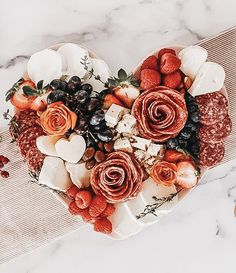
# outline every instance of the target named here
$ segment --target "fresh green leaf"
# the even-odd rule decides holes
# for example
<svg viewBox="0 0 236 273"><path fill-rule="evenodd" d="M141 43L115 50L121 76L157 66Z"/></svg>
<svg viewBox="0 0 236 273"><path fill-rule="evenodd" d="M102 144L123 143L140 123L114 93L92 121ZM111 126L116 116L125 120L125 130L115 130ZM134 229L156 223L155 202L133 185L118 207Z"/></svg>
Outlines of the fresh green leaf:
<svg viewBox="0 0 236 273"><path fill-rule="evenodd" d="M40 80L37 84L37 89L42 89L43 87L43 80Z"/></svg>
<svg viewBox="0 0 236 273"><path fill-rule="evenodd" d="M127 74L124 69L121 68L118 72L118 76L119 80L123 81L127 80Z"/></svg>
<svg viewBox="0 0 236 273"><path fill-rule="evenodd" d="M23 93L27 96L37 96L39 94L37 90L29 86L23 86Z"/></svg>

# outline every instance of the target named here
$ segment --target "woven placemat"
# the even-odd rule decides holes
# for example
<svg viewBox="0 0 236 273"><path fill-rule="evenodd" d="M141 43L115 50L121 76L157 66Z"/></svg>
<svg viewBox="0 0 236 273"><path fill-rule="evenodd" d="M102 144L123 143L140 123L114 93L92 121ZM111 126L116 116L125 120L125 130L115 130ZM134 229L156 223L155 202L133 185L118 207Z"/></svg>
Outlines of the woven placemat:
<svg viewBox="0 0 236 273"><path fill-rule="evenodd" d="M80 228L83 224L78 218L70 216L66 209L54 198L50 192L34 184L29 185L30 178L26 166L23 162L14 143L9 143L11 138L7 132L2 134L3 140L0 145L0 154L6 155L11 161L7 168L9 169L11 177L5 180L1 180L0 187L0 263L2 263L45 244L73 230ZM236 63L236 27L224 32L217 36L200 42L199 45L207 49L210 61L215 61L223 66L226 72L226 87L228 92L230 104L230 109L233 125L233 131L226 143L226 152L224 160L222 164L236 158Z"/></svg>

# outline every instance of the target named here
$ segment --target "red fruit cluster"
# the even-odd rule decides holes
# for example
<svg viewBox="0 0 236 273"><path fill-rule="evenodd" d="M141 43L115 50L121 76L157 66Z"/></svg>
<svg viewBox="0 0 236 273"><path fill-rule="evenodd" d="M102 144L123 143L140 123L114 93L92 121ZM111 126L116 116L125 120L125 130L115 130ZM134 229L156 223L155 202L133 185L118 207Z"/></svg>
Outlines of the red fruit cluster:
<svg viewBox="0 0 236 273"><path fill-rule="evenodd" d="M149 56L143 63L141 66L141 74L140 72L141 83L140 85L141 89L145 90L162 85L174 89L181 90L184 85L183 81L184 75L180 70L181 62L179 58L176 55L174 49L164 48L159 51L157 56L153 55Z"/></svg>
<svg viewBox="0 0 236 273"><path fill-rule="evenodd" d="M3 167L8 163L9 163L10 160L6 157L2 155L0 155L0 174L2 178L8 178L9 176L9 172L8 172L4 170L2 170Z"/></svg>
<svg viewBox="0 0 236 273"><path fill-rule="evenodd" d="M80 189L74 185L67 190L67 196L72 200L69 205L68 210L73 215L77 215L81 216L84 222L89 222L93 224L95 231L100 232L107 234L112 233L112 224L108 218L110 216L115 212L115 206L107 202L103 196L94 195L94 193L89 189Z"/></svg>

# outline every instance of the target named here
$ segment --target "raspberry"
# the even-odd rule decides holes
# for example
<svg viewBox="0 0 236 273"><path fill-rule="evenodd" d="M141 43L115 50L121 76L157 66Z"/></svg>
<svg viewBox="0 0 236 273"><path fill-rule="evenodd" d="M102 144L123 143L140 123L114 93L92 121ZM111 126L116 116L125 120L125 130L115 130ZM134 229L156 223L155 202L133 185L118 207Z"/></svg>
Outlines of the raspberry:
<svg viewBox="0 0 236 273"><path fill-rule="evenodd" d="M5 171L1 171L1 174L2 178L8 178L9 176L9 172Z"/></svg>
<svg viewBox="0 0 236 273"><path fill-rule="evenodd" d="M160 72L164 74L170 74L176 71L180 68L181 64L181 63L180 59L176 56L170 53L166 53L161 57L160 62Z"/></svg>
<svg viewBox="0 0 236 273"><path fill-rule="evenodd" d="M72 201L69 205L68 210L72 215L81 215L83 211L82 209L78 208L78 207L75 202L76 201Z"/></svg>
<svg viewBox="0 0 236 273"><path fill-rule="evenodd" d="M141 71L141 81L140 88L146 90L156 86L159 86L161 82L161 78L160 73L154 70L150 69L145 69Z"/></svg>
<svg viewBox="0 0 236 273"><path fill-rule="evenodd" d="M170 88L175 89L181 84L181 80L182 80L180 71L179 70L171 74L165 75L163 75L163 85Z"/></svg>
<svg viewBox="0 0 236 273"><path fill-rule="evenodd" d="M0 160L0 169L4 167L3 161L2 163Z"/></svg>
<svg viewBox="0 0 236 273"><path fill-rule="evenodd" d="M175 50L168 48L165 48L161 49L158 53L158 58L161 58L163 54L164 55L165 53L169 53L175 55L176 55Z"/></svg>
<svg viewBox="0 0 236 273"><path fill-rule="evenodd" d="M148 69L158 70L158 65L156 56L152 55L150 56L146 59L145 59L143 63L142 62L141 70Z"/></svg>
<svg viewBox="0 0 236 273"><path fill-rule="evenodd" d="M106 199L102 196L95 196L92 200L90 204L89 210L89 214L93 217L98 217L105 209L107 205Z"/></svg>
<svg viewBox="0 0 236 273"><path fill-rule="evenodd" d="M79 191L76 195L75 200L76 204L79 208L83 209L87 208L90 204L92 199L92 197L91 193L87 190L83 190Z"/></svg>
<svg viewBox="0 0 236 273"><path fill-rule="evenodd" d="M95 219L89 214L89 208L85 208L87 209L83 209L81 215L84 222L91 222Z"/></svg>
<svg viewBox="0 0 236 273"><path fill-rule="evenodd" d="M96 219L94 225L94 230L98 232L102 232L103 233L108 234L112 233L112 223L106 218L102 218L100 219Z"/></svg>
<svg viewBox="0 0 236 273"><path fill-rule="evenodd" d="M79 192L79 188L75 185L71 186L66 192L67 196L72 199L75 199L76 194Z"/></svg>
<svg viewBox="0 0 236 273"><path fill-rule="evenodd" d="M101 214L100 216L103 217L108 217L112 215L115 211L116 209L114 205L109 203L108 203L105 209Z"/></svg>

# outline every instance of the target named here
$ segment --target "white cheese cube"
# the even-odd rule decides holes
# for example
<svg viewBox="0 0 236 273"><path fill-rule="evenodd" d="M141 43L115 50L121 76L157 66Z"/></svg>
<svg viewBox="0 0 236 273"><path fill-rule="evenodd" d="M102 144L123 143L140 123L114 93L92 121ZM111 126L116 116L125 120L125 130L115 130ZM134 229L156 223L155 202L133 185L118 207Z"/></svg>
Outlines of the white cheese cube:
<svg viewBox="0 0 236 273"><path fill-rule="evenodd" d="M135 117L130 114L125 114L122 119L118 124L116 128L116 130L120 133L129 133L131 134L135 124L136 124L136 120Z"/></svg>
<svg viewBox="0 0 236 273"><path fill-rule="evenodd" d="M157 156L162 147L162 145L151 143L149 147L148 148L147 153L151 155L152 156Z"/></svg>
<svg viewBox="0 0 236 273"><path fill-rule="evenodd" d="M121 118L124 113L124 108L118 105L114 104L113 103L105 114L105 121L112 126L118 125L117 124L118 122Z"/></svg>
<svg viewBox="0 0 236 273"><path fill-rule="evenodd" d="M134 153L135 156L137 160L141 162L145 159L145 155L146 155L145 151L141 150L136 150Z"/></svg>
<svg viewBox="0 0 236 273"><path fill-rule="evenodd" d="M132 146L138 149L140 149L146 151L150 145L151 144L151 140L150 140L136 136L133 136L130 141Z"/></svg>
<svg viewBox="0 0 236 273"><path fill-rule="evenodd" d="M116 150L132 153L133 151L133 149L128 138L121 138L117 139L114 143L114 149Z"/></svg>

